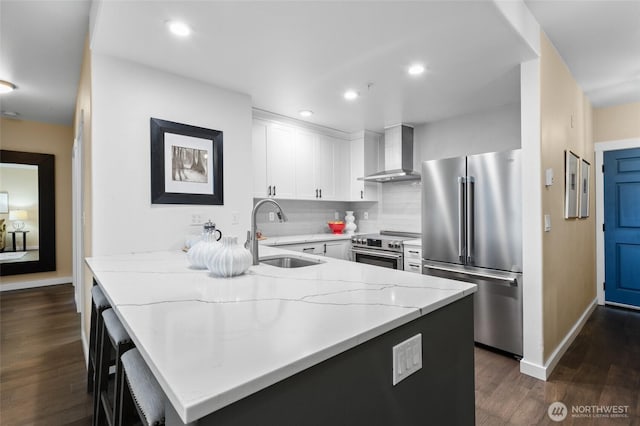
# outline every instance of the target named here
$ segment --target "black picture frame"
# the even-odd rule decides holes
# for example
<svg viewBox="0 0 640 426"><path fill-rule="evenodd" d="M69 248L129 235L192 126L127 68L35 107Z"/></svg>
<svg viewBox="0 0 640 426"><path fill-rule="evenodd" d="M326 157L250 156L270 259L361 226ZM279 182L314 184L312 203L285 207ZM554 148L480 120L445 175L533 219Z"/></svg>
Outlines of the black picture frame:
<svg viewBox="0 0 640 426"><path fill-rule="evenodd" d="M39 255L38 260L18 262L8 262L0 265L0 276L23 274L51 271L56 271L56 230L55 207L55 156L51 154L34 153L4 150L0 150L0 162L30 165L38 166L38 187Z"/></svg>
<svg viewBox="0 0 640 426"><path fill-rule="evenodd" d="M210 129L154 118L150 118L151 149L151 204L182 204L223 205L223 131ZM188 158L191 163L189 168L184 166L183 158Z"/></svg>

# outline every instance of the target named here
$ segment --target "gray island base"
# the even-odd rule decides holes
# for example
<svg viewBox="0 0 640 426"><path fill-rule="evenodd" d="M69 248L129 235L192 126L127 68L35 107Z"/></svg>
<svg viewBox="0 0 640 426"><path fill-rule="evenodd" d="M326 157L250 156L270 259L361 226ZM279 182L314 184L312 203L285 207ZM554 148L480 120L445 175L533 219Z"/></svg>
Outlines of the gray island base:
<svg viewBox="0 0 640 426"><path fill-rule="evenodd" d="M381 425L398 426L421 425L473 425L475 420L474 391L473 294L461 299L350 349L216 411L190 424L219 426L234 425ZM392 347L418 333L422 334L423 368L396 385L392 386ZM167 425L185 425L167 400Z"/></svg>

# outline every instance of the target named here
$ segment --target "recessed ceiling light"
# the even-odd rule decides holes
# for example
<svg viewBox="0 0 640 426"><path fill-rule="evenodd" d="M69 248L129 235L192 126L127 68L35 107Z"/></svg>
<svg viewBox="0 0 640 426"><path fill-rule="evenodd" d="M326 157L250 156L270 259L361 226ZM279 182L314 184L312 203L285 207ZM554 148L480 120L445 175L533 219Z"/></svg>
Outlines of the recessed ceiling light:
<svg viewBox="0 0 640 426"><path fill-rule="evenodd" d="M309 117L313 115L313 111L309 110L303 110L299 112L299 115L303 117Z"/></svg>
<svg viewBox="0 0 640 426"><path fill-rule="evenodd" d="M357 92L353 90L348 90L343 95L346 100L353 100L357 98L359 96Z"/></svg>
<svg viewBox="0 0 640 426"><path fill-rule="evenodd" d="M14 90L17 87L12 83L7 81L1 80L0 81L0 94L8 93Z"/></svg>
<svg viewBox="0 0 640 426"><path fill-rule="evenodd" d="M412 64L408 69L408 73L411 75L418 75L422 74L425 70L425 67L421 64Z"/></svg>
<svg viewBox="0 0 640 426"><path fill-rule="evenodd" d="M189 26L183 22L179 21L169 21L168 20L167 25L170 31L175 35L182 37L186 37L190 35L191 34L191 30Z"/></svg>

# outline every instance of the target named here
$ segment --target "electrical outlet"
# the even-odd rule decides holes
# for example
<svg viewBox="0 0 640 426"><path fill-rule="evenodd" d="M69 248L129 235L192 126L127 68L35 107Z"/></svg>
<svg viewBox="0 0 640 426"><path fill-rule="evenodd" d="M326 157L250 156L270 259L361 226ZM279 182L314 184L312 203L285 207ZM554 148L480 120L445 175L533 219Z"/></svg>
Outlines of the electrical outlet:
<svg viewBox="0 0 640 426"><path fill-rule="evenodd" d="M369 218L368 212L366 210L363 214L363 218L364 220L368 220Z"/></svg>
<svg viewBox="0 0 640 426"><path fill-rule="evenodd" d="M235 211L233 211L232 214L232 225L238 225L239 223L239 212Z"/></svg>
<svg viewBox="0 0 640 426"><path fill-rule="evenodd" d="M269 212L269 221L273 222L275 219L275 213L273 212Z"/></svg>
<svg viewBox="0 0 640 426"><path fill-rule="evenodd" d="M393 358L393 384L394 386L404 379L422 368L422 343L421 334L418 334L402 342L392 348Z"/></svg>
<svg viewBox="0 0 640 426"><path fill-rule="evenodd" d="M201 213L193 213L192 216L191 221L192 225L199 225L203 223L202 221L202 217Z"/></svg>
<svg viewBox="0 0 640 426"><path fill-rule="evenodd" d="M339 212L335 212L334 214L334 218L335 220L339 220Z"/></svg>

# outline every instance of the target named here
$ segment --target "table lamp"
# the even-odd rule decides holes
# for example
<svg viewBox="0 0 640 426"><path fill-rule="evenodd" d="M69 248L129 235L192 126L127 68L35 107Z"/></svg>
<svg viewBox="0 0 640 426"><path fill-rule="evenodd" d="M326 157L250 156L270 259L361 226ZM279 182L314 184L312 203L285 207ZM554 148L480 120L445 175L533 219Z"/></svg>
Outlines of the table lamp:
<svg viewBox="0 0 640 426"><path fill-rule="evenodd" d="M28 214L26 210L11 210L9 214L9 221L13 221L12 225L15 231L21 231L24 229L25 225L24 221L28 219Z"/></svg>

